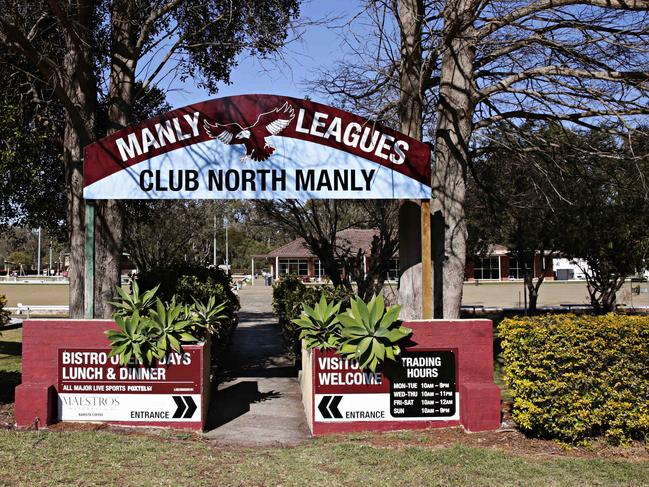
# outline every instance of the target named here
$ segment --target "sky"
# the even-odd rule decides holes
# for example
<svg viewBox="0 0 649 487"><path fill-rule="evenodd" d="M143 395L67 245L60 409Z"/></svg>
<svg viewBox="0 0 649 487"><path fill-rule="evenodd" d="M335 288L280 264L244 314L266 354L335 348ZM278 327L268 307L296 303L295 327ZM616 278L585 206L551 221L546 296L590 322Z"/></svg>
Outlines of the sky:
<svg viewBox="0 0 649 487"><path fill-rule="evenodd" d="M177 79L169 84L170 89L167 93L167 100L171 106L175 108L217 97L251 93L276 94L301 98L308 94L314 101L327 101L311 92L304 82L315 78L318 70L327 70L333 67L336 61L342 58L345 52L344 42L341 37L341 28L321 25L314 25L303 29L304 34L302 38L291 43L283 49L282 55L284 62L263 61L247 56L239 57L239 64L231 73L231 85L221 84L217 95L211 95L206 91L199 88L190 81L184 83ZM359 0L313 0L302 3L300 17L314 20L328 18L333 18L332 26L340 26L360 11L361 7Z"/></svg>

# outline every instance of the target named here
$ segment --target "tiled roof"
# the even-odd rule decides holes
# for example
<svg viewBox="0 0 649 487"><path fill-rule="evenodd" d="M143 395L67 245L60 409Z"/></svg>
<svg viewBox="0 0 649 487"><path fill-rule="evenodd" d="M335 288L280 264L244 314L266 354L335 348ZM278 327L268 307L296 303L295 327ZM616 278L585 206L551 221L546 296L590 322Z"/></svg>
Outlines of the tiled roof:
<svg viewBox="0 0 649 487"><path fill-rule="evenodd" d="M360 249L368 255L370 255L372 239L379 231L375 229L347 229L337 233L337 246L348 249L350 252L355 253ZM294 258L300 258L315 257L305 243L303 239L299 238L288 243L270 252L267 257Z"/></svg>
<svg viewBox="0 0 649 487"><path fill-rule="evenodd" d="M304 258L313 256L312 252L307 248L305 243L303 239L299 238L288 243L268 253L268 257L289 257Z"/></svg>
<svg viewBox="0 0 649 487"><path fill-rule="evenodd" d="M354 254L360 249L369 256L371 252L371 245L373 237L378 234L378 229L347 229L337 233L337 243L338 247L347 249ZM265 255L259 255L255 257L305 258L315 257L302 238L298 238L272 251ZM508 247L498 244L491 244L487 250L486 255L494 256L507 255L509 251ZM398 249L394 257L399 255Z"/></svg>

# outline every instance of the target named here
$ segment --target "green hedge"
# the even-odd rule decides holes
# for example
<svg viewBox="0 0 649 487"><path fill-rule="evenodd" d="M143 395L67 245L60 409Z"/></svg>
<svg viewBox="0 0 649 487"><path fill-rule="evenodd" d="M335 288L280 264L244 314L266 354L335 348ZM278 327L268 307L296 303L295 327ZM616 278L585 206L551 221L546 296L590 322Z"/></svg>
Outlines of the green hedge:
<svg viewBox="0 0 649 487"><path fill-rule="evenodd" d="M328 301L342 301L341 312L348 308L354 295L352 291L343 287L335 288L329 285L306 286L298 276L288 275L280 278L273 286L273 308L278 318L281 329L288 347L292 354L298 356L301 348L299 337L299 330L292 320L297 318L301 313L303 303L313 307L320 299L323 294Z"/></svg>
<svg viewBox="0 0 649 487"><path fill-rule="evenodd" d="M142 291L150 289L160 284L157 294L163 301L170 301L175 293L183 302L192 303L192 297L204 302L213 295L217 302L228 302L226 312L231 321L236 321L237 313L240 307L239 300L232 290L232 282L229 276L220 269L187 264L163 268L156 268L137 274L137 281Z"/></svg>
<svg viewBox="0 0 649 487"><path fill-rule="evenodd" d="M583 443L589 439L602 436L614 443L626 443L632 440L645 440L649 434L649 317L610 314L603 316L593 316L568 314L506 319L499 325L498 330L502 343L505 372L513 400L513 419L523 431L534 436L571 443Z"/></svg>

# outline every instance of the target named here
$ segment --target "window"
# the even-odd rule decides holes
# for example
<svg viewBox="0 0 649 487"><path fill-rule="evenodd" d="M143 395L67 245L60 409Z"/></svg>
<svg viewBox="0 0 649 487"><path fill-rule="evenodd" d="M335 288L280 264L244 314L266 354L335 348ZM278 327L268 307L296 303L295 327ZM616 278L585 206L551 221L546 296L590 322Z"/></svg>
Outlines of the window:
<svg viewBox="0 0 649 487"><path fill-rule="evenodd" d="M514 257L510 257L509 262L509 279L524 279L526 270L530 274L532 267L530 263Z"/></svg>
<svg viewBox="0 0 649 487"><path fill-rule="evenodd" d="M474 276L475 280L498 280L500 277L500 270L499 257L488 257L486 258L481 258L476 261Z"/></svg>
<svg viewBox="0 0 649 487"><path fill-rule="evenodd" d="M281 277L281 275L292 274L300 276L308 276L308 261L305 259L279 259L279 273Z"/></svg>
<svg viewBox="0 0 649 487"><path fill-rule="evenodd" d="M519 259L512 257L509 260L509 279L524 279L524 264L521 263Z"/></svg>
<svg viewBox="0 0 649 487"><path fill-rule="evenodd" d="M386 276L388 280L397 280L399 276L399 259L391 259L390 262L390 267Z"/></svg>

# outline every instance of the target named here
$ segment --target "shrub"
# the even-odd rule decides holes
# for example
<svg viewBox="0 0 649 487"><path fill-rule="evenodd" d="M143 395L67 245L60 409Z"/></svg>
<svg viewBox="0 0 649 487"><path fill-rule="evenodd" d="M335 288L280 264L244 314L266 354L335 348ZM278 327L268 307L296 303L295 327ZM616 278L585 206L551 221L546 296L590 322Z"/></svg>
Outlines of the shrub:
<svg viewBox="0 0 649 487"><path fill-rule="evenodd" d="M0 295L0 328L1 328L9 323L10 319L10 312L5 309L4 309L7 303L7 301L6 296L2 295Z"/></svg>
<svg viewBox="0 0 649 487"><path fill-rule="evenodd" d="M281 277L273 286L273 308L278 318L281 329L290 352L297 357L301 348L299 335L300 331L298 326L292 321L300 317L303 305L314 307L323 296L327 301L340 302L340 311L346 310L349 306L354 295L352 291L343 287L334 287L329 285L305 286L297 276L289 275Z"/></svg>
<svg viewBox="0 0 649 487"><path fill-rule="evenodd" d="M395 361L401 350L398 343L411 334L411 329L400 325L398 318L400 306L385 307L383 295L375 296L366 304L359 296L352 300L349 309L343 313L339 313L341 303L327 302L323 295L313 308L305 304L300 317L292 321L300 330L299 338L303 340L307 349L317 348L326 349L332 348L348 360L356 360L361 368L376 372L378 366L388 360Z"/></svg>
<svg viewBox="0 0 649 487"><path fill-rule="evenodd" d="M631 440L646 438L649 429L649 317L620 315L590 316L568 314L506 319L498 327L502 343L506 377L513 399L513 418L524 432L536 436L571 443L584 443L590 438L603 436L613 443L626 443Z"/></svg>
<svg viewBox="0 0 649 487"><path fill-rule="evenodd" d="M305 304L300 317L291 321L300 329L299 339L304 341L306 349L316 348L327 349L331 348L338 349L342 337L341 332L341 325L338 317L340 309L341 303L327 302L323 295L319 302L312 307Z"/></svg>
<svg viewBox="0 0 649 487"><path fill-rule="evenodd" d="M238 297L231 291L232 283L230 277L219 268L210 268L189 264L185 264L164 268L157 268L142 272L136 277L141 289L146 290L152 289L159 284L157 295L164 301L170 302L175 294L179 301L188 304L192 303L194 298L199 301L206 302L212 297L219 303L226 303L223 311L232 324L236 324L238 311L240 307Z"/></svg>
<svg viewBox="0 0 649 487"><path fill-rule="evenodd" d="M112 314L120 330L109 330L105 332L111 342L111 356L119 355L121 365L127 365L132 357L142 364L151 365L154 359L161 359L172 350L180 354L182 343L194 343L207 338L209 334L217 330L222 321L227 321L227 317L223 314L224 304L217 304L212 296L205 304L196 300L190 305L176 302L176 295L166 305L158 298L153 301L157 287L140 295L138 285L134 282L130 294L125 288L117 288L119 296L112 304L118 309Z"/></svg>
<svg viewBox="0 0 649 487"><path fill-rule="evenodd" d="M159 284L158 296L164 301L169 302L176 296L177 301L189 306L195 303L194 312L201 313L201 307L196 301L203 303L208 303L212 300L222 306L216 311L211 311L211 317L218 315L218 326L212 326L210 330L212 334L211 346L212 354L212 365L218 365L225 354L232 333L238 321L238 313L240 306L238 298L232 290L232 283L230 277L219 268L211 268L190 264L183 264L164 268L157 268L142 272L136 277L141 289L152 289Z"/></svg>

